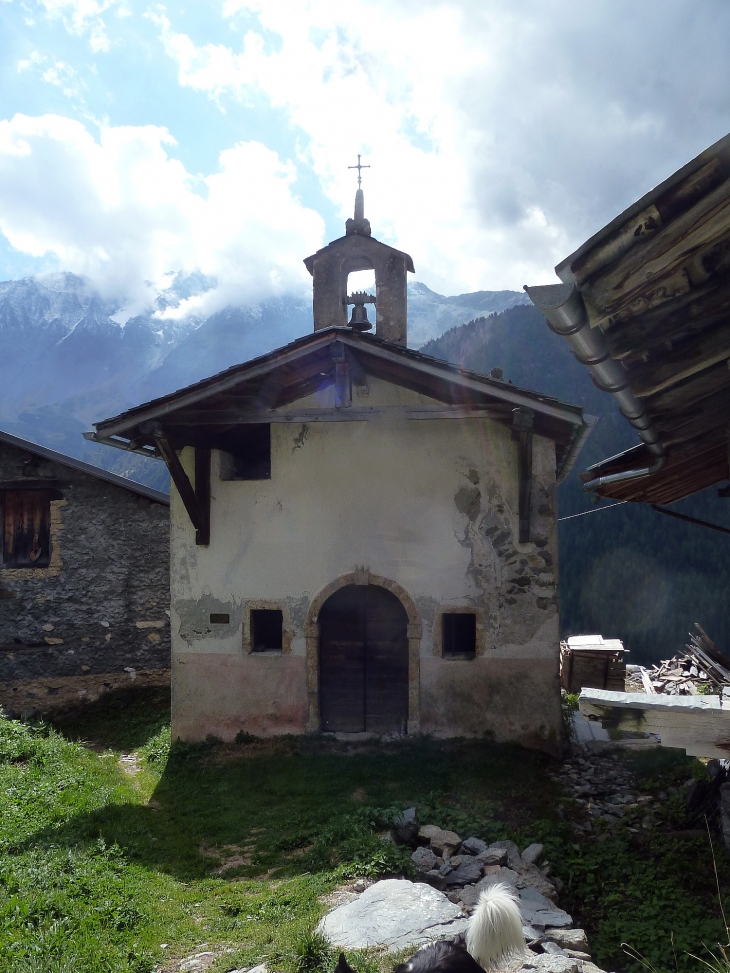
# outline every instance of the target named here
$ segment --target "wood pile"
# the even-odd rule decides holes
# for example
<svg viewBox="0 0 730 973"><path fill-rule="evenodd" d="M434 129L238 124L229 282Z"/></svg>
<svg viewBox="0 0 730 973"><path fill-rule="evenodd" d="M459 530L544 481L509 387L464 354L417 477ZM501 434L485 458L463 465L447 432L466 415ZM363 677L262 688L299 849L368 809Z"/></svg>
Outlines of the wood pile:
<svg viewBox="0 0 730 973"><path fill-rule="evenodd" d="M698 623L694 623L698 634L689 633L689 642L686 646L685 651L668 660L664 660L650 669L636 667L635 672L641 680L643 692L653 694L682 695L722 695L723 689L730 686L730 659L716 645Z"/></svg>

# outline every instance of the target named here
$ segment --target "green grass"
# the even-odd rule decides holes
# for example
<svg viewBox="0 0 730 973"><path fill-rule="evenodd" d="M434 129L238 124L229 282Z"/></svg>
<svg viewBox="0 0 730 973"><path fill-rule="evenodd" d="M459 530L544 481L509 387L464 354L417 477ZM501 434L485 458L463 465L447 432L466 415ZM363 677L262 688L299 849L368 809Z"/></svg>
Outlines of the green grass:
<svg viewBox="0 0 730 973"><path fill-rule="evenodd" d="M723 940L708 843L655 834L576 842L568 825L556 815L556 790L544 773L550 761L542 755L481 741L359 746L302 738L171 747L165 695L152 690L115 696L58 729L0 721L0 971L11 973L144 973L192 953L202 942L220 952L215 971L251 966L265 959L276 973L331 973L336 959L313 931L326 906L319 899L351 875L408 874L408 854L377 836L397 810L416 803L422 820L489 839L543 840L556 870L566 883L564 903L587 928L597 961L607 970L639 969L620 949L626 940L660 970L675 970L668 930L673 930L682 971L700 967L683 954ZM641 770L657 790L697 770L697 763L667 751L656 751ZM393 958L354 953L348 957L358 973L391 973ZM138 774L124 773L119 755L137 755ZM668 800L664 810L668 829L682 809ZM722 852L720 864L722 887L730 886L730 869Z"/></svg>

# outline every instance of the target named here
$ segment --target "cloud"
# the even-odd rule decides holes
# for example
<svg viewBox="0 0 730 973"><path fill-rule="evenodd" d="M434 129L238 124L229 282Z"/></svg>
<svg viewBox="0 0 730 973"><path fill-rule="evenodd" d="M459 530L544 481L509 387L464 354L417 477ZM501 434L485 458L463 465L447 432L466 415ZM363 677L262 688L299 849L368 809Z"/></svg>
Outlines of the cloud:
<svg viewBox="0 0 730 973"><path fill-rule="evenodd" d="M17 69L20 74L34 67L41 69L41 79L45 82L61 89L66 97L83 103L83 93L87 86L74 67L65 61L51 59L41 54L37 51L32 51L28 58L18 62Z"/></svg>
<svg viewBox="0 0 730 973"><path fill-rule="evenodd" d="M110 45L105 21L103 15L117 5L117 0L57 0L39 0L39 4L50 20L59 19L70 34L81 37L87 36L91 50L96 53L109 51Z"/></svg>
<svg viewBox="0 0 730 973"><path fill-rule="evenodd" d="M55 255L60 268L90 277L106 296L124 300L128 315L150 306L157 293L169 283L169 271L200 272L217 280L217 286L169 311L168 317L194 313L206 315L230 303L248 304L286 292L307 292L310 282L301 259L322 245L322 219L293 195L294 167L258 142L242 142L221 153L218 170L204 177L193 176L169 153L175 143L167 130L157 127L103 127L98 141L81 122L51 114L38 118L18 115L0 123L0 229L12 246L31 256Z"/></svg>
<svg viewBox="0 0 730 973"><path fill-rule="evenodd" d="M311 166L336 205L350 204L353 183L347 168L359 149L373 165L366 179L367 210L377 234L413 253L419 277L447 290L510 286L553 279L551 266L628 204L730 128L730 63L724 45L730 29L730 6L720 0L689 6L682 0L647 0L639 6L629 0L490 0L406 0L398 5L382 0L225 0L224 15L240 33L236 43L200 43L174 26L174 17L161 6L150 12L167 55L176 63L180 85L205 93L223 108L229 98L245 103L262 94L273 108L284 110L301 138L300 164Z"/></svg>
<svg viewBox="0 0 730 973"><path fill-rule="evenodd" d="M0 124L0 228L17 251L54 256L59 267L89 274L110 292L129 295L131 309L145 303L165 272L198 270L218 280L218 287L173 313L237 296L242 299L310 287L300 261L322 243L322 221L306 205L322 191L343 220L351 213L355 182L349 167L364 153L366 211L376 236L412 254L419 279L443 293L519 287L553 280L553 266L630 203L730 129L730 63L725 50L730 27L730 5L724 0L642 0L398 0L225 0L202 18L182 8L156 6L130 23L127 0L37 0L37 8L54 23L56 52L19 53L23 86L45 88L45 98L62 89L78 118L16 116ZM89 46L108 55L99 74L83 68ZM218 164L190 162L205 141L217 146ZM139 123L135 127L93 122L113 112ZM156 85L148 102L123 96L148 85ZM148 71L138 86L128 84L131 71Z"/></svg>

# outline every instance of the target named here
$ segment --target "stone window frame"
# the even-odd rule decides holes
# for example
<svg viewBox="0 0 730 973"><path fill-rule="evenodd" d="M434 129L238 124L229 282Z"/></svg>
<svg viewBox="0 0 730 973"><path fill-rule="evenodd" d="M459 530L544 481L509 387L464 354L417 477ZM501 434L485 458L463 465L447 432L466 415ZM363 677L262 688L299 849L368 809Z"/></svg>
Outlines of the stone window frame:
<svg viewBox="0 0 730 973"><path fill-rule="evenodd" d="M291 654L291 647L294 634L290 612L286 603L282 601L259 599L252 599L244 602L242 622L242 646L245 654L253 656L279 656ZM251 640L251 614L252 610L277 610L282 612L282 650L266 650L262 652L255 652Z"/></svg>
<svg viewBox="0 0 730 973"><path fill-rule="evenodd" d="M68 500L50 500L50 523L49 527L50 539L50 560L48 565L44 567L0 567L0 580L9 581L37 580L45 578L58 577L63 563L59 538L60 531L64 529L61 513L63 507L67 505Z"/></svg>
<svg viewBox="0 0 730 973"><path fill-rule="evenodd" d="M485 611L478 607L461 605L457 606L442 605L437 612L434 620L433 637L433 655L440 658L445 662L452 663L467 663L475 661L486 653L486 638ZM471 658L448 657L443 655L443 614L470 614L476 616L476 637L475 656Z"/></svg>

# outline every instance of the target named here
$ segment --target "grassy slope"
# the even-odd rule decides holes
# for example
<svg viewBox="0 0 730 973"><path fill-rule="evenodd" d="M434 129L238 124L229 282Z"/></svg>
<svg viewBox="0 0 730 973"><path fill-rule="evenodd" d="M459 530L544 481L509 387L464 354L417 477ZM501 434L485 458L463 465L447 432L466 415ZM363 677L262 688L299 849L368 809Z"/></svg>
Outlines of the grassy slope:
<svg viewBox="0 0 730 973"><path fill-rule="evenodd" d="M428 741L356 751L344 745L298 739L176 750L166 763L169 736L163 698L152 691L142 698L119 697L59 733L0 721L0 968L5 973L149 972L156 964L190 954L199 943L232 950L220 956L216 970L229 970L265 959L281 973L316 973L323 956L310 934L325 907L317 899L350 875L398 872L408 863L402 851L376 837L389 808L418 803L422 819L489 838L542 839L567 886L564 901L587 926L599 962L607 969L630 969L619 944L626 939L665 969L674 969L669 933L673 928L683 970L694 966L680 951L716 942L722 933L706 840L695 843L665 837L613 838L576 844L566 823L555 816L555 786L543 775L548 763L543 756L483 742L439 744ZM655 768L657 789L673 776L687 777L689 762L662 751L667 766ZM392 970L392 961L354 957L360 970ZM139 771L134 777L121 769L119 755L137 751ZM98 753L66 738L94 739ZM228 860L235 865L220 876L214 870ZM722 860L723 883L730 884L730 869ZM677 809L666 808L670 826Z"/></svg>

